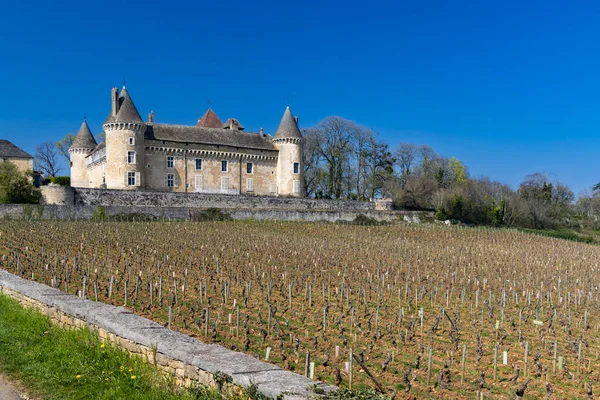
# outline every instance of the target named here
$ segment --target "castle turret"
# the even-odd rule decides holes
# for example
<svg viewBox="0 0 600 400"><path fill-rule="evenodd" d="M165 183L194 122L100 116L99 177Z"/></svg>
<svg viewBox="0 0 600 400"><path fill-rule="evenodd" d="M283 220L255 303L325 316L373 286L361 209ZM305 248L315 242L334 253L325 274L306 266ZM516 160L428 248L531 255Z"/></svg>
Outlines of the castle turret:
<svg viewBox="0 0 600 400"><path fill-rule="evenodd" d="M87 173L86 158L94 149L97 145L85 118L72 145L68 150L70 155L71 186L84 188L89 186L89 178Z"/></svg>
<svg viewBox="0 0 600 400"><path fill-rule="evenodd" d="M128 189L132 190L144 187L144 176L143 172L144 164L144 135L146 126L139 114L125 86L124 86L115 102L115 88L112 93L112 111L103 126L106 136L106 188L111 189Z"/></svg>
<svg viewBox="0 0 600 400"><path fill-rule="evenodd" d="M289 107L287 108L272 141L279 152L277 166L277 175L278 195L282 196L305 197L304 173L303 156L302 147L304 139L298 127L298 123L297 118L294 118Z"/></svg>

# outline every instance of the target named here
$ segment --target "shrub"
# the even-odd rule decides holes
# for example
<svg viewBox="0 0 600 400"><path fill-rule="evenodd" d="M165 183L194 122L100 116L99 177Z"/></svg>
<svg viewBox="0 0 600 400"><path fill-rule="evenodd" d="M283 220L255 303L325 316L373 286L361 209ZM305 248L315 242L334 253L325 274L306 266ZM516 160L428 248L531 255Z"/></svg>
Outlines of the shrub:
<svg viewBox="0 0 600 400"><path fill-rule="evenodd" d="M51 183L54 184L62 186L70 186L70 177L68 176L54 176L56 177L51 177L50 180Z"/></svg>
<svg viewBox="0 0 600 400"><path fill-rule="evenodd" d="M0 163L0 204L6 204L10 203L19 204L25 204L38 203L39 199L39 192L32 184L26 175L18 170L15 164L11 162Z"/></svg>
<svg viewBox="0 0 600 400"><path fill-rule="evenodd" d="M101 206L97 206L99 207L96 207L92 216L91 219L97 221L103 221L107 219L105 208Z"/></svg>
<svg viewBox="0 0 600 400"><path fill-rule="evenodd" d="M230 215L217 208L211 208L204 210L196 210L190 211L190 220L199 222L206 221L227 221L232 220Z"/></svg>

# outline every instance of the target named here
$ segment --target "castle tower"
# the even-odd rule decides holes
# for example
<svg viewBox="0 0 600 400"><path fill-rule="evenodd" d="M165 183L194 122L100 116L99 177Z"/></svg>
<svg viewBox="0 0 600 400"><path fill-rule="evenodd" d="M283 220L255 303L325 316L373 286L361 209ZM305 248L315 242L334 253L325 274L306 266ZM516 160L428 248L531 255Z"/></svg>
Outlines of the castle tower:
<svg viewBox="0 0 600 400"><path fill-rule="evenodd" d="M87 173L86 158L96 147L97 145L85 118L72 145L68 150L70 157L70 164L71 186L84 188L89 186L89 178Z"/></svg>
<svg viewBox="0 0 600 400"><path fill-rule="evenodd" d="M119 189L132 190L144 188L144 136L146 125L141 118L125 86L123 86L121 93L117 96L117 88L112 88L112 108L111 113L105 122L103 128L106 134L106 189Z"/></svg>
<svg viewBox="0 0 600 400"><path fill-rule="evenodd" d="M272 141L279 152L277 166L277 176L278 196L305 197L304 173L303 156L302 147L304 139L298 127L298 123L297 119L293 117L289 106L287 108Z"/></svg>

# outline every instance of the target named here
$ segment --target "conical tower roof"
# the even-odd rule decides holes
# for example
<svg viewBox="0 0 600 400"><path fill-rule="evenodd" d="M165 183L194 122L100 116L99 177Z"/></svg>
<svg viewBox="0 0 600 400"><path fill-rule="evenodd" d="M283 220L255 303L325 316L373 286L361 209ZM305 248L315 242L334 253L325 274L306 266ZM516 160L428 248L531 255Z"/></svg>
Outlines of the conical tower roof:
<svg viewBox="0 0 600 400"><path fill-rule="evenodd" d="M199 119L196 126L198 127L213 128L221 128L223 124L219 118L214 112L211 108L208 108L204 115Z"/></svg>
<svg viewBox="0 0 600 400"><path fill-rule="evenodd" d="M85 118L74 141L70 148L75 149L94 149L97 145L97 143L93 136L89 127Z"/></svg>
<svg viewBox="0 0 600 400"><path fill-rule="evenodd" d="M276 132L274 136L274 140L279 139L303 139L302 135L294 118L289 107L287 107Z"/></svg>
<svg viewBox="0 0 600 400"><path fill-rule="evenodd" d="M119 99L120 105L119 110L115 118L115 122L142 123L144 123L128 92L124 85L120 94Z"/></svg>

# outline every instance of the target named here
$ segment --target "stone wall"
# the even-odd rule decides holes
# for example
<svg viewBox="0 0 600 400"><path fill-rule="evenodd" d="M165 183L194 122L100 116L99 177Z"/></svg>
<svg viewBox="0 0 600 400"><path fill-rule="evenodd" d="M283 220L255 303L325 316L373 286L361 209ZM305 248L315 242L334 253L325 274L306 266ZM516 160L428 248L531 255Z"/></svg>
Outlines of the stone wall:
<svg viewBox="0 0 600 400"><path fill-rule="evenodd" d="M199 214L205 212L206 208L180 207L128 206L56 205L21 205L9 204L0 206L0 219L4 218L34 220L39 219L64 220L85 220L93 218L101 212L108 217L126 217L130 219L134 217L138 218L144 216L168 220L186 220L195 219ZM361 215L380 221L409 220L417 219L421 212L411 211L377 211L371 210L359 211L310 210L278 209L220 209L234 220L245 220L249 219L262 220L323 222L352 221Z"/></svg>
<svg viewBox="0 0 600 400"><path fill-rule="evenodd" d="M234 352L218 345L208 344L180 333L172 331L152 321L134 314L128 309L92 301L62 292L42 284L26 280L0 269L0 291L18 301L24 306L36 309L49 317L52 322L65 327L87 328L97 332L101 338L133 354L139 355L172 376L179 385L189 385L197 383L216 387L215 373L224 374L232 378L233 385L247 387L254 383L260 393L273 398L301 399L316 395L309 389L316 383L325 391L335 390L334 387L322 384L241 353Z"/></svg>
<svg viewBox="0 0 600 400"><path fill-rule="evenodd" d="M46 204L55 205L74 205L74 190L72 187L56 186L40 186L41 194L40 203L46 205Z"/></svg>
<svg viewBox="0 0 600 400"><path fill-rule="evenodd" d="M303 199L280 197L254 196L227 195L199 193L187 193L110 190L77 188L75 192L75 205L114 206L178 207L201 208L290 210L353 211L363 212L374 210L375 206L373 202Z"/></svg>

